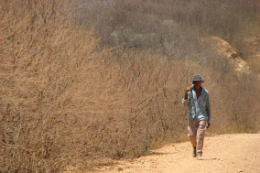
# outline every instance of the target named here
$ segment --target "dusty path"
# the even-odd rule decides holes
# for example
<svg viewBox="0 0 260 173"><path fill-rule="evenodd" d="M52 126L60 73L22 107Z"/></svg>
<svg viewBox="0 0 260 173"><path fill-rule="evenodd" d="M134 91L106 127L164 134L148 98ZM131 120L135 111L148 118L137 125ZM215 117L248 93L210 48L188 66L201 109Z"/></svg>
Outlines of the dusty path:
<svg viewBox="0 0 260 173"><path fill-rule="evenodd" d="M191 146L189 142L168 145L164 147L154 151L149 156L144 156L134 160L123 161L119 161L118 165L100 168L98 172L107 173L113 173L117 172L126 173L239 173L260 173L260 134L234 134L230 135L221 135L213 137L206 137L204 148L203 160L197 160L191 156Z"/></svg>

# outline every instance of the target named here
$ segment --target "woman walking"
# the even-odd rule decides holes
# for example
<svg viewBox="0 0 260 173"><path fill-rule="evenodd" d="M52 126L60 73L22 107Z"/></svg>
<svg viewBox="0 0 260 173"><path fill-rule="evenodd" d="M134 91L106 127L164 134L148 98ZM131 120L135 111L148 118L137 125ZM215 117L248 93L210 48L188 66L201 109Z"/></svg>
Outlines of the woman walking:
<svg viewBox="0 0 260 173"><path fill-rule="evenodd" d="M199 75L194 75L192 81L193 85L186 88L186 89L184 93L185 95L181 102L188 108L189 123L188 124L188 135L191 143L193 147L193 157L198 157L196 158L200 160L202 159L205 130L210 127L211 121L211 115L210 106L209 95L208 91L204 88L202 87L202 83L204 82L203 78Z"/></svg>

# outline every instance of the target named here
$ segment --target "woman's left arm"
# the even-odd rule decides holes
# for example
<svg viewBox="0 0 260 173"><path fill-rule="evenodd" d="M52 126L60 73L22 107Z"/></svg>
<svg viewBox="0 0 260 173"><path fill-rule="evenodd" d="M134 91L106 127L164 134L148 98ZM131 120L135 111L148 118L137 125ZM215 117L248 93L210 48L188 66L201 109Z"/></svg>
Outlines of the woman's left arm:
<svg viewBox="0 0 260 173"><path fill-rule="evenodd" d="M206 107L206 109L208 117L208 123L210 126L211 122L211 112L210 103L209 94L207 94Z"/></svg>

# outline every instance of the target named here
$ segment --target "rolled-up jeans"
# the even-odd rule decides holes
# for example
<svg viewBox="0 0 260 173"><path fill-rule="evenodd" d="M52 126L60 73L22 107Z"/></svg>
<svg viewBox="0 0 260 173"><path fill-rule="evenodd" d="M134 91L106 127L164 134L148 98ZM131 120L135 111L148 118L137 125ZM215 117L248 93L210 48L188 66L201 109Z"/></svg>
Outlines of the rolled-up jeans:
<svg viewBox="0 0 260 173"><path fill-rule="evenodd" d="M193 147L196 147L196 150L197 154L202 155L203 151L203 148L205 133L208 123L207 120L203 120L197 121L196 118L192 118L194 119L189 119L188 128L188 135L190 139L191 143Z"/></svg>

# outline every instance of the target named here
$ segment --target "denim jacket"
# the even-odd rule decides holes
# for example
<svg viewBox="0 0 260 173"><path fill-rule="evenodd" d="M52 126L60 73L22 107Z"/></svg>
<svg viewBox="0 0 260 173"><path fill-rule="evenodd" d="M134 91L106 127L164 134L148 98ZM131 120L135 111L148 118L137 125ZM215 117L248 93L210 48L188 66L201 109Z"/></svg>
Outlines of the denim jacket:
<svg viewBox="0 0 260 173"><path fill-rule="evenodd" d="M211 121L211 112L210 107L209 94L207 90L202 87L202 89L200 97L197 100L196 92L194 86L193 86L191 91L188 92L188 98L185 100L183 97L182 102L188 109L189 118L192 119L196 117L197 121L202 120L207 120L210 125ZM192 99L191 94L191 92L193 97Z"/></svg>

